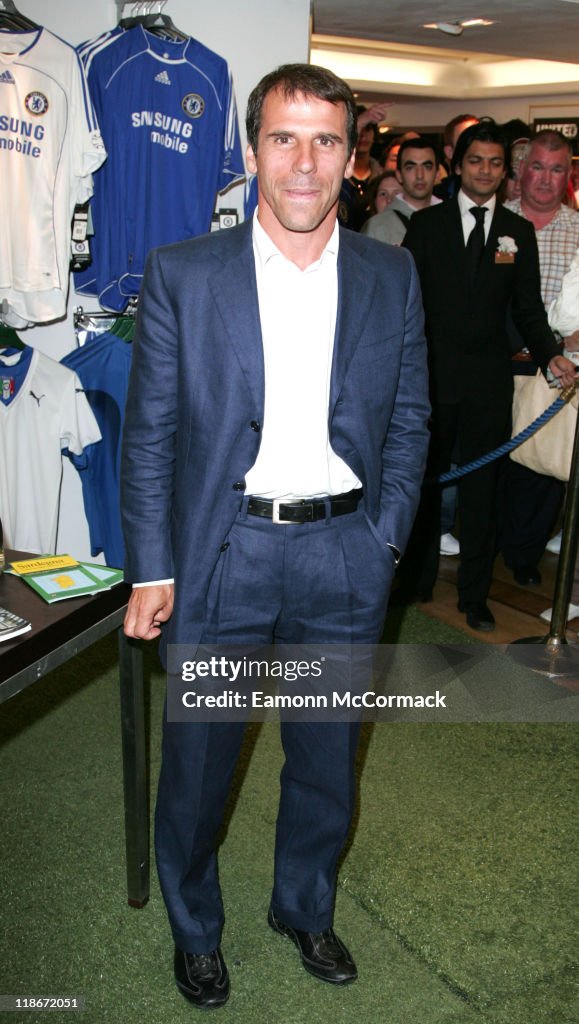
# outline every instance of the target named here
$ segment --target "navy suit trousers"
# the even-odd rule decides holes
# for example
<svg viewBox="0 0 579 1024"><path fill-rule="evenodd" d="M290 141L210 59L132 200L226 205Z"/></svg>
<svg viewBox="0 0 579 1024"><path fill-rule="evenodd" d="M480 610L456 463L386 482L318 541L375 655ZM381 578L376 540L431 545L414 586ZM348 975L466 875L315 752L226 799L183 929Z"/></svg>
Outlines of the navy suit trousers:
<svg viewBox="0 0 579 1024"><path fill-rule="evenodd" d="M381 635L394 565L393 555L367 518L362 505L352 514L301 525L280 525L245 514L245 506L231 529L210 583L203 645L248 644L375 644ZM209 952L219 946L224 918L217 868L217 840L245 726L237 722L164 723L162 767L156 809L156 851L158 871L175 943L179 948L194 953ZM332 924L338 860L348 834L357 796L354 769L360 722L281 722L281 737L286 760L281 771L272 906L281 919L296 928L318 933Z"/></svg>

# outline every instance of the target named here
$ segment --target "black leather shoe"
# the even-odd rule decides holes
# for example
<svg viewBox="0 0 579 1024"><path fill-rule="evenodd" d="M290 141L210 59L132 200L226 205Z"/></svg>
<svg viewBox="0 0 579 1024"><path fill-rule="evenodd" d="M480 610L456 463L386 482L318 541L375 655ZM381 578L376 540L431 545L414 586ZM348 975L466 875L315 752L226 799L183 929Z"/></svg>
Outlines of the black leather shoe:
<svg viewBox="0 0 579 1024"><path fill-rule="evenodd" d="M271 928L279 934L292 940L299 950L304 968L316 978L337 985L344 985L357 980L357 970L350 953L331 927L319 933L311 933L295 929L279 920L270 907L268 914L268 922Z"/></svg>
<svg viewBox="0 0 579 1024"><path fill-rule="evenodd" d="M538 568L533 565L521 565L513 570L514 579L519 584L524 586L529 585L536 585L541 584L542 580L541 574Z"/></svg>
<svg viewBox="0 0 579 1024"><path fill-rule="evenodd" d="M460 611L466 613L466 623L472 629L485 632L494 630L495 626L495 620L493 615L486 603L482 602L459 602L458 607Z"/></svg>
<svg viewBox="0 0 579 1024"><path fill-rule="evenodd" d="M230 991L230 985L228 971L219 948L211 953L195 954L182 951L176 948L175 952L174 967L175 978L178 989L189 1002L202 1009L218 1008L227 1002Z"/></svg>

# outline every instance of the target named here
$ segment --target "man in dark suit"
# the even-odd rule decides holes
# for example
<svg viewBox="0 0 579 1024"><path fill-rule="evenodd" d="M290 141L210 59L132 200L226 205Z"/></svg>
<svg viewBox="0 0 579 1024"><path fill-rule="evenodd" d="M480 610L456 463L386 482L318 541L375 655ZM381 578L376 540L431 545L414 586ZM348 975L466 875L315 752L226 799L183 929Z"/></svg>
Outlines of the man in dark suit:
<svg viewBox="0 0 579 1024"><path fill-rule="evenodd" d="M349 87L329 71L307 65L287 65L266 76L250 96L247 117L247 168L258 177L258 208L251 223L151 252L141 293L123 448L123 514L127 551L126 576L134 585L125 624L126 635L150 640L162 632L161 653L172 668L176 645L184 645L193 659L197 645L324 644L375 644L381 634L391 580L415 513L426 458L428 413L425 342L418 279L409 254L337 228L336 215L341 182L353 169L357 109ZM175 722L166 716L156 818L156 859L175 944L175 978L184 997L203 1009L224 1004L230 991L220 945L224 917L216 865L217 836L243 733L240 722ZM338 859L348 833L355 798L354 761L360 723L339 721L298 723L282 721L284 763L276 838L274 885L268 919L272 929L296 943L305 968L320 980L343 985L357 978L353 959L332 929Z"/></svg>
<svg viewBox="0 0 579 1024"><path fill-rule="evenodd" d="M460 466L491 451L508 438L513 388L507 320L508 307L536 362L544 369L548 366L564 385L573 381L574 365L559 354L541 299L537 244L532 226L500 205L495 195L509 167L509 150L499 127L488 117L466 129L459 137L455 154L455 169L462 187L454 199L414 214L403 243L413 254L421 280L431 376L432 430L429 475L448 471L455 445ZM495 495L496 465L495 461L461 478L459 491L461 561L458 573L459 609L466 613L467 624L475 630L493 630L494 618L486 603L491 581L495 549ZM430 599L437 572L440 511L440 490L426 484L407 563L401 574L402 586L424 600Z"/></svg>

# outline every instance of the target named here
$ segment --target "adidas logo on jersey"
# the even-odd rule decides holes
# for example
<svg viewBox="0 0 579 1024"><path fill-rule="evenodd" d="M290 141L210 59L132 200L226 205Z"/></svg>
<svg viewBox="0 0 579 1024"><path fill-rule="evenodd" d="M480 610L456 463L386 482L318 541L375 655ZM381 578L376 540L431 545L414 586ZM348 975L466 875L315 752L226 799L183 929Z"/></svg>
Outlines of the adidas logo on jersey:
<svg viewBox="0 0 579 1024"><path fill-rule="evenodd" d="M155 76L155 81L159 82L166 85L172 85L167 71L164 70Z"/></svg>
<svg viewBox="0 0 579 1024"><path fill-rule="evenodd" d="M15 84L15 80L10 71L8 69L0 74L0 83L11 84Z"/></svg>

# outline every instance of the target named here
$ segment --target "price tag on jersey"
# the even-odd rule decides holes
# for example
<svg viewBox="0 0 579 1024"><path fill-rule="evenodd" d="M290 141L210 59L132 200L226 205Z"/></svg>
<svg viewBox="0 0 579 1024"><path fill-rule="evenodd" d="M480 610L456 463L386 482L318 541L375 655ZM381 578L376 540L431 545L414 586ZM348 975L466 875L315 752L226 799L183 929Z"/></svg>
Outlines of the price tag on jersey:
<svg viewBox="0 0 579 1024"><path fill-rule="evenodd" d="M81 219L75 217L73 222L72 235L73 240L77 242L84 242L87 236L87 218Z"/></svg>

